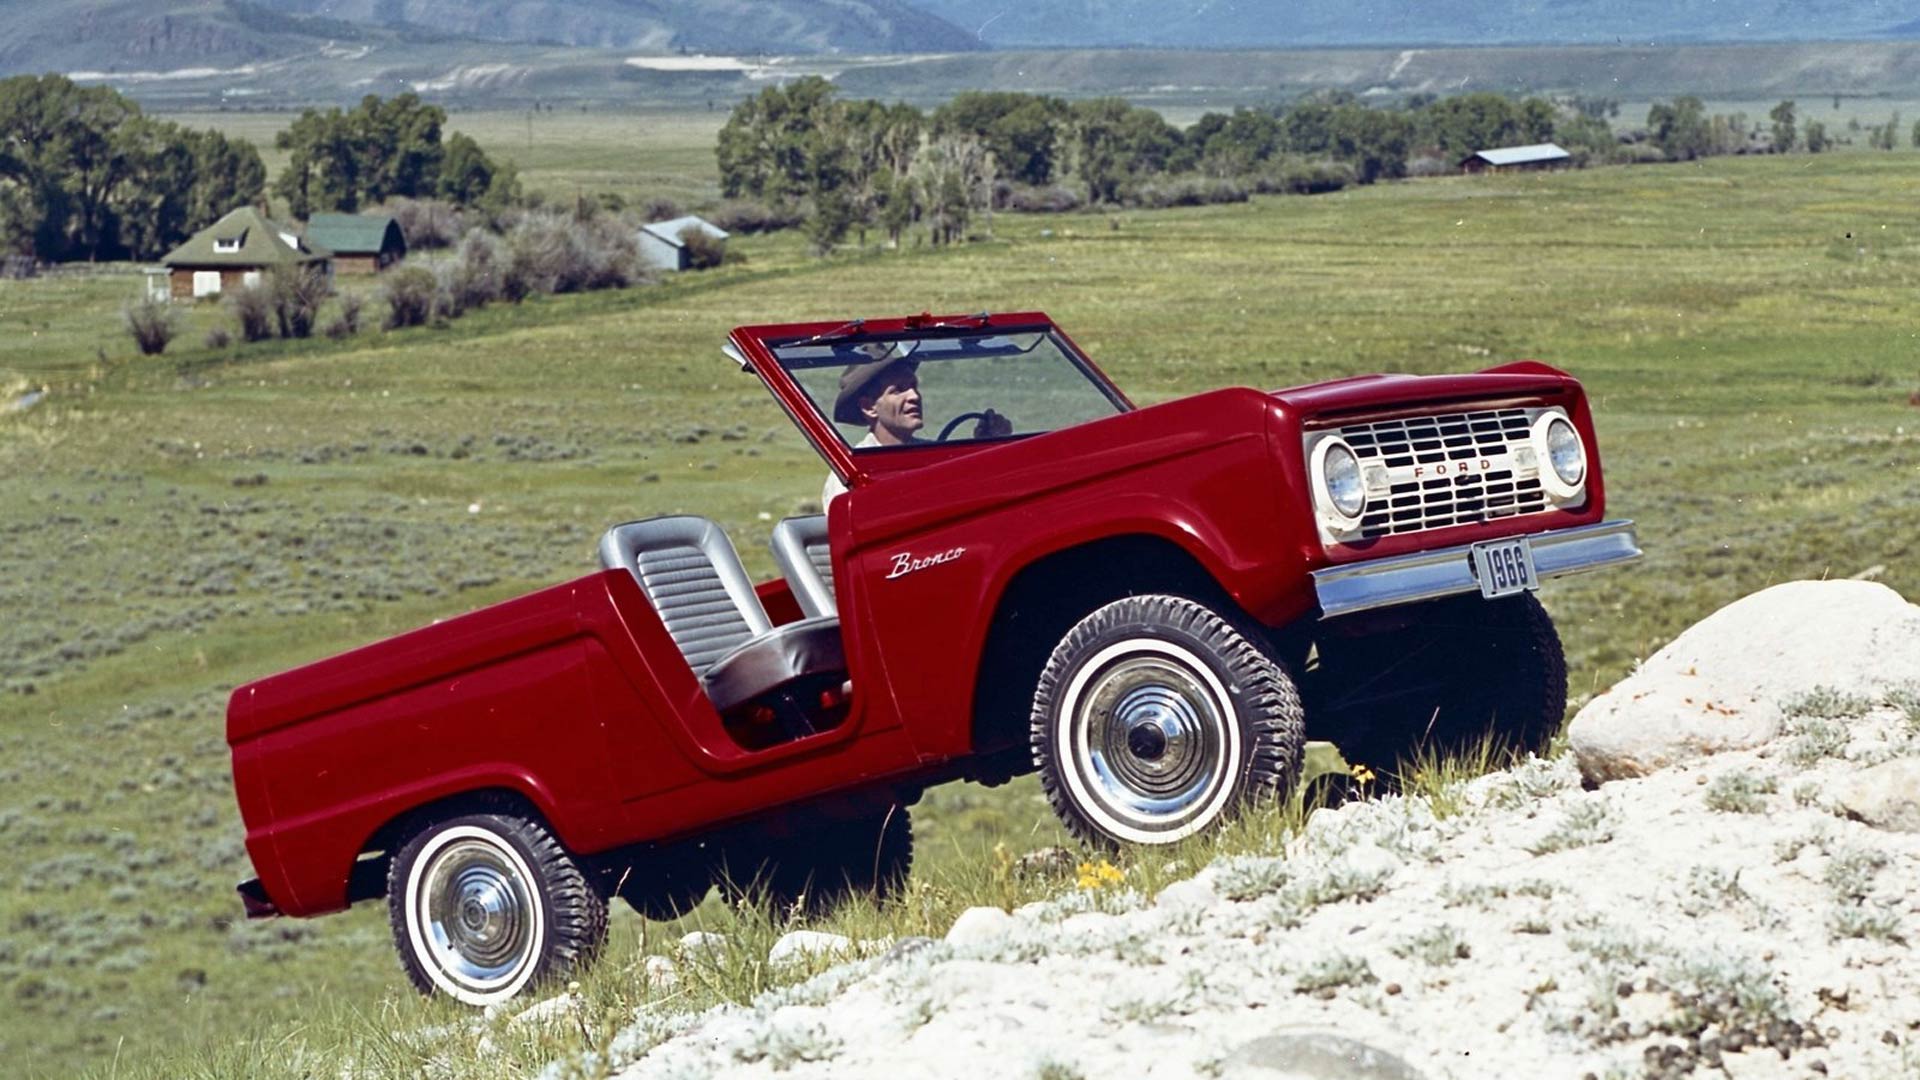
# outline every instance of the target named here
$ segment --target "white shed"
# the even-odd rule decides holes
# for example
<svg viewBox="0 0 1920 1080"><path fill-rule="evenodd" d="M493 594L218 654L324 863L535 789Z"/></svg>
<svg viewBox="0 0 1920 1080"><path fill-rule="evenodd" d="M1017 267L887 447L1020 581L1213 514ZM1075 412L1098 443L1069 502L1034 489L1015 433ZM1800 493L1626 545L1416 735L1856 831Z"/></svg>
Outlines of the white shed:
<svg viewBox="0 0 1920 1080"><path fill-rule="evenodd" d="M696 230L723 246L728 237L727 232L697 216L688 215L670 220L646 224L639 229L637 239L642 262L648 268L665 271L682 271L690 268L690 253L683 237L688 230Z"/></svg>

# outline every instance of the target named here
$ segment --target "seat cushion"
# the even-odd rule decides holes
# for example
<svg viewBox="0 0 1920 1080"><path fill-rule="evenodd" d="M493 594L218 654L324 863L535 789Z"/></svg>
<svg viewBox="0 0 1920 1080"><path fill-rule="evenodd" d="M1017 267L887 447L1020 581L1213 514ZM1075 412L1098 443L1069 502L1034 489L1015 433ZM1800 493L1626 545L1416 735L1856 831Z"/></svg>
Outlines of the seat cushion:
<svg viewBox="0 0 1920 1080"><path fill-rule="evenodd" d="M806 676L843 675L847 671L838 617L817 617L781 625L744 642L713 662L702 677L703 686L718 711L725 712Z"/></svg>

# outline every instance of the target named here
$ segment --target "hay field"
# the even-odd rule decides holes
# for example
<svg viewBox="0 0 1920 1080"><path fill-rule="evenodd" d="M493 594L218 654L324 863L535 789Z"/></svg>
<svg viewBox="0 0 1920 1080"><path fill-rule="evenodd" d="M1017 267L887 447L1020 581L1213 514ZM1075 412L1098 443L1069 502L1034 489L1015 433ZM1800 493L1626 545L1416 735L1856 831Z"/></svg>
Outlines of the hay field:
<svg viewBox="0 0 1920 1080"><path fill-rule="evenodd" d="M207 353L190 333L163 359L140 360L113 322L139 277L123 273L0 284L0 407L31 386L51 389L37 407L0 417L0 707L0 1055L27 1077L157 1070L273 1046L345 1008L371 1028L422 1014L392 959L380 907L309 922L243 923L230 886L247 874L220 733L225 691L239 682L593 569L596 536L607 523L680 510L709 514L726 525L755 572L769 572L768 522L816 500L822 467L763 391L717 352L732 324L861 314L1038 307L1049 311L1142 402L1233 383L1270 387L1373 370L1449 371L1537 356L1580 375L1594 396L1613 514L1637 519L1650 557L1636 570L1552 585L1544 595L1566 638L1577 703L1712 608L1772 581L1871 572L1912 598L1920 589L1920 337L1920 155L1900 151L1394 184L1324 196L1165 212L993 218L991 239L951 250L865 251L811 261L795 237L745 238L746 263L669 285L488 310L436 329ZM1029 785L942 789L922 804L922 878L1058 837ZM616 965L659 943L623 914L612 946Z"/></svg>

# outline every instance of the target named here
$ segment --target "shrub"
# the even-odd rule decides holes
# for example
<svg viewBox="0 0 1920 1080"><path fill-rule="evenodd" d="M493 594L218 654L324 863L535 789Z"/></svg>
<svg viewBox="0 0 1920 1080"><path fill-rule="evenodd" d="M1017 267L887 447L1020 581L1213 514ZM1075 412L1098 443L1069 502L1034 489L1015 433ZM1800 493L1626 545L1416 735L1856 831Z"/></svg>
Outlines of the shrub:
<svg viewBox="0 0 1920 1080"><path fill-rule="evenodd" d="M331 285L326 275L319 270L303 267L278 267L268 273L265 284L281 338L299 339L311 336L320 306L331 293Z"/></svg>
<svg viewBox="0 0 1920 1080"><path fill-rule="evenodd" d="M684 216L685 210L678 202L668 197L660 196L651 196L641 203L641 217L648 222L664 221Z"/></svg>
<svg viewBox="0 0 1920 1080"><path fill-rule="evenodd" d="M384 326L389 330L422 325L428 320L432 313L437 284L434 274L425 268L414 266L403 266L388 273L381 289L381 294L387 309Z"/></svg>
<svg viewBox="0 0 1920 1080"><path fill-rule="evenodd" d="M720 266L726 254L725 242L696 224L690 224L678 233L687 253L689 270L702 270Z"/></svg>
<svg viewBox="0 0 1920 1080"><path fill-rule="evenodd" d="M1423 155L1408 161L1406 175L1410 177L1433 177L1451 175L1458 171L1451 163L1444 159L1429 155Z"/></svg>
<svg viewBox="0 0 1920 1080"><path fill-rule="evenodd" d="M232 340L230 332L223 326L216 325L208 330L204 339L204 346L211 350L225 349L230 346Z"/></svg>
<svg viewBox="0 0 1920 1080"><path fill-rule="evenodd" d="M142 355L160 355L178 332L177 318L170 302L149 298L127 305L123 310L124 322Z"/></svg>
<svg viewBox="0 0 1920 1080"><path fill-rule="evenodd" d="M273 303L265 287L261 285L246 285L227 293L227 305L234 315L243 342L256 342L272 337Z"/></svg>
<svg viewBox="0 0 1920 1080"><path fill-rule="evenodd" d="M419 199L397 197L388 200L380 209L392 216L401 229L409 248L428 250L450 247L464 233L466 226L463 212L451 203L435 199Z"/></svg>
<svg viewBox="0 0 1920 1080"><path fill-rule="evenodd" d="M749 200L728 200L705 214L707 220L729 233L749 234L790 228L800 224L804 219L798 208L770 205Z"/></svg>
<svg viewBox="0 0 1920 1080"><path fill-rule="evenodd" d="M338 310L335 317L325 328L325 333L330 339L339 340L358 333L360 326L360 318L364 301L360 293L342 293L339 297Z"/></svg>
<svg viewBox="0 0 1920 1080"><path fill-rule="evenodd" d="M1772 778L1745 772L1734 772L1721 775L1708 785L1703 799L1709 809L1727 813L1763 813L1767 807L1766 795L1775 793L1778 787Z"/></svg>
<svg viewBox="0 0 1920 1080"><path fill-rule="evenodd" d="M1125 205L1151 209L1248 201L1249 191L1245 182L1231 178L1192 176L1179 176L1148 181L1135 186L1124 194L1123 201Z"/></svg>
<svg viewBox="0 0 1920 1080"><path fill-rule="evenodd" d="M1015 186L1006 193L1004 204L1007 209L1025 212L1055 213L1075 210L1082 204L1079 194L1073 189L1058 185L1038 186Z"/></svg>
<svg viewBox="0 0 1920 1080"><path fill-rule="evenodd" d="M1267 168L1252 178L1254 192L1265 194L1316 194L1340 190L1357 182L1358 177L1351 165L1323 159L1278 158L1270 162Z"/></svg>
<svg viewBox="0 0 1920 1080"><path fill-rule="evenodd" d="M623 222L606 215L587 222L569 214L531 213L522 218L508 237L508 294L516 299L530 292L565 293L624 287L639 279L637 245L632 232Z"/></svg>
<svg viewBox="0 0 1920 1080"><path fill-rule="evenodd" d="M456 260L444 271L443 286L451 305L462 311L479 308L502 298L506 257L498 237L479 229L471 229L463 239Z"/></svg>

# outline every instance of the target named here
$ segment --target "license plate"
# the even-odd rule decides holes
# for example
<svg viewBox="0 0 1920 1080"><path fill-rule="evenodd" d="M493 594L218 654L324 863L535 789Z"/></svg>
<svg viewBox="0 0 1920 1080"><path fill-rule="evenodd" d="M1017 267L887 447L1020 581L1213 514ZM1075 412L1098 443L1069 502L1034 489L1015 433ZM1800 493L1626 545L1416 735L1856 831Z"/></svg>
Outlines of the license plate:
<svg viewBox="0 0 1920 1080"><path fill-rule="evenodd" d="M1473 544L1470 549L1470 560L1483 597L1489 599L1507 596L1540 588L1528 538L1521 537Z"/></svg>

